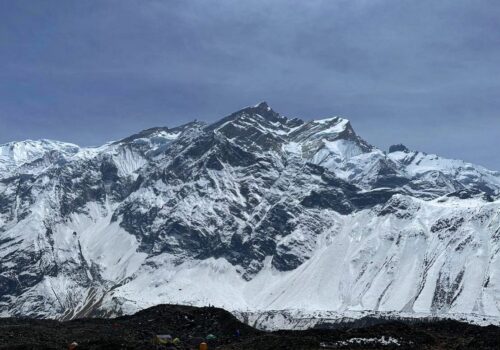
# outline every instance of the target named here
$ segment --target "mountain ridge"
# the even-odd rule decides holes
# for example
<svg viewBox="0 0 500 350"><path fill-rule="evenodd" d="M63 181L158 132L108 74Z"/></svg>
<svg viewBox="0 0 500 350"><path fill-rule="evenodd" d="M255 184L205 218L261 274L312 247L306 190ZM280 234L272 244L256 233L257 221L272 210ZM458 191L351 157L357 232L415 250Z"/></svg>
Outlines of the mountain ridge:
<svg viewBox="0 0 500 350"><path fill-rule="evenodd" d="M119 315L164 302L217 305L235 311L298 310L344 312L365 310L436 314L479 314L500 317L496 290L500 272L495 266L499 252L500 219L499 214L500 174L472 164L400 148L387 154L358 137L348 120L336 116L312 122L282 116L263 103L240 110L210 125L195 121L176 128L154 127L100 147L70 149L57 145L22 164L8 163L0 172L0 314L67 319L89 315Z"/></svg>

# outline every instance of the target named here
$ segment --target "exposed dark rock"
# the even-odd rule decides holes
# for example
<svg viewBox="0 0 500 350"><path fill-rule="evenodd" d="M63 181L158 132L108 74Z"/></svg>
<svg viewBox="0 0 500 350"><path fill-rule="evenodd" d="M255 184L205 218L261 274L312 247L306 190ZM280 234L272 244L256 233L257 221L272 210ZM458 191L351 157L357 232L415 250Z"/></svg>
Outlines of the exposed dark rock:
<svg viewBox="0 0 500 350"><path fill-rule="evenodd" d="M389 148L389 153L398 152L403 152L408 153L410 152L408 148L405 145L401 144L397 144L395 145L391 145Z"/></svg>
<svg viewBox="0 0 500 350"><path fill-rule="evenodd" d="M351 213L354 209L350 202L349 202L344 194L339 191L332 190L328 191L323 191L321 192L313 191L301 201L301 204L306 207L310 208L327 209L331 209L341 214L347 214Z"/></svg>

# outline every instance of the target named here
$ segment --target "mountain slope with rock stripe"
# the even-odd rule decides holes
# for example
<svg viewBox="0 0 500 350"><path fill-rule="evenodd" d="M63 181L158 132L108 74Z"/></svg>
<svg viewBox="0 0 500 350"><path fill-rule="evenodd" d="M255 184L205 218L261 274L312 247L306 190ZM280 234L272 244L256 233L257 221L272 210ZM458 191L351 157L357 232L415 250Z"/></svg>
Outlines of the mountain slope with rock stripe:
<svg viewBox="0 0 500 350"><path fill-rule="evenodd" d="M236 112L212 124L194 122L175 128L153 128L93 149L51 141L33 141L0 145L0 315L69 319L86 316L111 316L130 313L161 303L220 306L235 312L298 312L302 315L329 312L339 316L366 312L382 312L449 317L469 315L494 319L500 316L499 301L500 174L475 165L394 146L388 153L376 148L357 135L349 121L339 116L311 121L284 117L263 103Z"/></svg>

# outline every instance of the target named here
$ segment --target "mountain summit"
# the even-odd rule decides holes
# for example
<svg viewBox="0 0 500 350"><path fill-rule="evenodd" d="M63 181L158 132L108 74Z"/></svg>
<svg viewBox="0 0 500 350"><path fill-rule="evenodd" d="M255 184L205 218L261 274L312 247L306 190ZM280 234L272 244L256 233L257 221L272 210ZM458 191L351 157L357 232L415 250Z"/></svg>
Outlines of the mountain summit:
<svg viewBox="0 0 500 350"><path fill-rule="evenodd" d="M211 304L237 312L250 311L255 315L272 311L282 316L300 313L302 318L323 312L332 317L354 317L371 312L386 312L401 315L434 315L460 318L478 315L486 319L499 317L500 173L461 161L412 151L400 145L385 153L358 136L348 120L338 117L309 121L281 116L264 102L235 112L210 125L194 122L175 128L152 128L100 147L88 148L52 141L15 142L0 146L0 315L9 316L53 317L63 319L94 315L107 316L129 313L160 303Z"/></svg>

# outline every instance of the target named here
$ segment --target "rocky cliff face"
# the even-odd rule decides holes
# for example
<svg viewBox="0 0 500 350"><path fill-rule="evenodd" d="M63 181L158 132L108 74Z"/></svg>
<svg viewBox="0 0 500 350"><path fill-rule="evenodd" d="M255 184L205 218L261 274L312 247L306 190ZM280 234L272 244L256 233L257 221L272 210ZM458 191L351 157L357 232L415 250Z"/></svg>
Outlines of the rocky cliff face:
<svg viewBox="0 0 500 350"><path fill-rule="evenodd" d="M500 269L498 264L500 229L500 174L471 164L409 150L401 144L384 153L357 136L348 120L337 117L307 122L284 117L264 103L236 112L211 125L195 122L175 128L153 128L94 149L50 141L17 142L0 146L0 314L64 318L127 313L159 303L213 304L233 310L265 311L270 310L322 310L341 313L367 310L446 315L473 314L499 316Z"/></svg>

